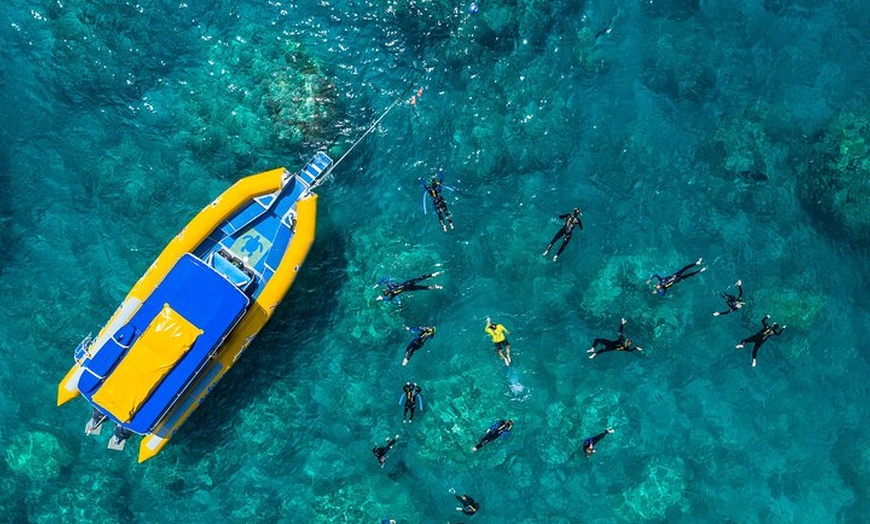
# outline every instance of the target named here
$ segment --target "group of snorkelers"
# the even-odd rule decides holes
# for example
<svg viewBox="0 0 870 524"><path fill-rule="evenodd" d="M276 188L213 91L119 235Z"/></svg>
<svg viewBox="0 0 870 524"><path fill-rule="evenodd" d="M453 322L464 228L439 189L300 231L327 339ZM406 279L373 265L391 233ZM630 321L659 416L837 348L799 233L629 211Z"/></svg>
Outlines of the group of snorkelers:
<svg viewBox="0 0 870 524"><path fill-rule="evenodd" d="M752 361L752 367L756 367L758 352L763 343L771 337L781 335L786 326L775 323L768 324L771 315L767 314L762 320L762 328L754 334L741 340L735 347L740 350L748 343L753 342ZM706 266L691 272L689 270L701 265L703 259L699 258L695 263L687 265L675 273L666 277L654 274L652 278L659 280L654 285L651 292L663 295L674 285L690 277L705 272ZM713 315L719 317L739 310L744 307L742 279L736 282L737 296L723 291L720 295L725 301L727 309L723 311L715 311ZM646 282L651 283L651 279Z"/></svg>
<svg viewBox="0 0 870 524"><path fill-rule="evenodd" d="M440 285L434 284L424 285L419 282L438 276L441 272L432 272L399 283L390 279L380 279L377 284L384 287L377 300L401 302L400 295L407 291L442 289ZM546 258L557 242L562 241L552 260L557 261L572 238L575 229L583 230L582 211L577 207L571 212L557 216L564 221L542 254ZM664 296L676 284L706 271L700 258L696 262L687 265L676 272L667 276L653 274L646 284L652 284L652 293ZM441 226L444 231L455 228L443 194L444 184L443 170L439 169L438 174L427 183L421 181L428 197L432 200ZM644 350L623 334L628 320L621 318L616 340L596 337L587 351L590 359L602 353L617 351L631 352ZM771 337L781 335L786 326L768 322L770 315L766 315L762 320L762 328L754 334L743 339L736 346L737 350L743 348L745 344L753 343L752 366L756 367L759 348ZM511 345L507 338L510 333L504 325L494 322L487 316L484 330L491 338L496 352L506 366L511 366ZM403 422L412 422L416 410L423 407L421 385L408 381L403 387L400 403L403 407ZM434 326L406 327L415 336L406 346L402 365L406 367L413 355L435 336L436 330ZM513 419L495 421L471 449L475 452L487 444L508 436L513 426ZM742 309L745 305L742 279L736 282L737 294L721 293L727 309L713 312L713 316L723 316ZM609 426L602 432L584 440L582 447L585 456L590 457L597 451L596 446L607 435L615 431ZM467 494L457 496L451 487L451 491L462 505L456 509L467 515L474 515L481 505ZM399 439L397 435L387 439L386 445L373 447L373 452L383 468L386 455Z"/></svg>

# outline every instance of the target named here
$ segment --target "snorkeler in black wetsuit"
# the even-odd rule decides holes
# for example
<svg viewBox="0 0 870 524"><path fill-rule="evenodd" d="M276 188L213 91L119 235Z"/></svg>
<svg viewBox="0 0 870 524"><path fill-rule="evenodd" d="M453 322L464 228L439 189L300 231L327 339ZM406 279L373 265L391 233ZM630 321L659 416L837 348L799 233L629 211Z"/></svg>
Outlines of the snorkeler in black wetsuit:
<svg viewBox="0 0 870 524"><path fill-rule="evenodd" d="M388 437L386 438L387 442L385 446L380 447L376 446L372 448L372 452L376 457L381 467L383 467L385 463L385 459L386 455L392 448L395 444L400 435L396 435L395 437L391 439Z"/></svg>
<svg viewBox="0 0 870 524"><path fill-rule="evenodd" d="M450 229L454 229L454 225L451 214L448 208L447 203L443 196L443 183L444 177L443 170L440 168L437 177L433 176L429 183L422 183L426 192L432 199L439 222L444 232L447 232L447 225L449 224Z"/></svg>
<svg viewBox="0 0 870 524"><path fill-rule="evenodd" d="M474 515L478 510L480 506L473 498L465 494L461 495L455 495L456 499L463 505L456 508L457 511L461 511L466 515Z"/></svg>
<svg viewBox="0 0 870 524"><path fill-rule="evenodd" d="M435 336L436 331L436 327L422 326L424 327L406 328L417 336L406 346L405 354L401 365L406 366L413 355L418 349L422 348L426 342Z"/></svg>
<svg viewBox="0 0 870 524"><path fill-rule="evenodd" d="M442 286L435 284L426 286L418 285L418 282L433 277L438 276L441 272L433 272L433 273L422 275L418 277L398 284L388 278L380 278L376 286L385 285L381 295L377 297L377 300L391 300L395 299L399 301L398 295L406 291L411 291L437 289L442 289Z"/></svg>
<svg viewBox="0 0 870 524"><path fill-rule="evenodd" d="M611 428L607 428L604 432L589 438L584 441L583 446L583 450L587 458L590 457L597 451L594 446L608 434L615 431Z"/></svg>
<svg viewBox="0 0 870 524"><path fill-rule="evenodd" d="M627 321L622 317L619 329L617 340L610 340L602 338L596 338L593 342L591 347L586 352L590 353L589 358L593 358L598 354L611 351L624 351L628 352L635 351L642 351L643 348L639 346L634 346L631 340L624 337L624 327ZM604 346L601 350L596 348L600 343Z"/></svg>
<svg viewBox="0 0 870 524"><path fill-rule="evenodd" d="M662 277L655 273L653 277L657 278L659 282L654 287L652 291L653 294L657 293L663 295L665 295L668 289L674 285L691 276L693 276L705 271L707 267L703 267L699 270L691 273L684 273L689 269L701 264L702 260L700 257L695 263L686 266L675 273L667 277ZM652 280L647 280L648 285Z"/></svg>
<svg viewBox="0 0 870 524"><path fill-rule="evenodd" d="M415 383L407 382L403 387L403 393L400 399L400 404L404 402L403 417L403 424L406 420L406 418L410 412L409 422L413 422L414 415L417 407L419 406L422 411L423 405L421 391L421 387Z"/></svg>
<svg viewBox="0 0 870 524"><path fill-rule="evenodd" d="M583 225L580 218L581 212L579 208L574 208L573 213L560 215L559 218L565 220L564 224L557 232L543 253L542 257L547 257L553 246L559 238L564 236L562 243L553 259L555 263L571 239L575 227L579 226L580 230L583 231Z"/></svg>
<svg viewBox="0 0 870 524"><path fill-rule="evenodd" d="M492 441L508 435L512 428L512 420L505 421L503 420L499 420L491 426L480 440L471 450L475 452L486 444Z"/></svg>
<svg viewBox="0 0 870 524"><path fill-rule="evenodd" d="M721 293L721 296L724 298L729 309L727 311L719 312L714 312L713 315L716 316L725 315L738 310L742 308L745 304L742 299L743 295L742 280L737 280L736 285L739 294L737 296L727 293Z"/></svg>
<svg viewBox="0 0 870 524"><path fill-rule="evenodd" d="M738 349L742 349L744 345L750 342L754 343L752 357L752 367L756 367L758 350L765 341L772 336L780 336L786 327L785 325L781 327L776 323L769 325L767 321L770 317L769 313L762 320L762 329L755 334L742 340L740 343L735 346Z"/></svg>

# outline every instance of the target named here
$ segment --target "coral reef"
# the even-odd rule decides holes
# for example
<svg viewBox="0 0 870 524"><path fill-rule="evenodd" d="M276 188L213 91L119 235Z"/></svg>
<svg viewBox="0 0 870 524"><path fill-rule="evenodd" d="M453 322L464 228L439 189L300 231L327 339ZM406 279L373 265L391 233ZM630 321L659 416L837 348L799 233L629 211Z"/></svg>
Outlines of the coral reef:
<svg viewBox="0 0 870 524"><path fill-rule="evenodd" d="M58 489L43 492L38 502L34 500L30 501L30 521L39 524L50 524L60 522L92 522L115 523L126 521L133 518L132 512L124 501L123 493L129 490L127 479L122 476L114 476L101 471L84 474L78 483L73 486L64 486Z"/></svg>
<svg viewBox="0 0 870 524"><path fill-rule="evenodd" d="M826 309L827 299L821 294L810 288L803 289L781 288L776 288L769 290L760 290L760 294L765 297L765 304L772 316L776 316L778 323L785 324L804 331L808 331L812 325L814 327Z"/></svg>
<svg viewBox="0 0 870 524"><path fill-rule="evenodd" d="M39 11L35 10L26 27L28 38L39 42L40 46L51 50L52 59L39 61L35 65L41 76L52 79L48 84L62 91L59 96L71 103L84 106L92 104L124 106L138 99L155 86L178 65L185 63L185 56L199 49L197 35L191 31L168 31L161 33L160 38L152 38L153 33L150 29L156 16L179 18L171 22L181 27L189 24L191 13L180 10L167 10L130 3L104 4L93 2L80 2L73 4L61 2L49 2Z"/></svg>
<svg viewBox="0 0 870 524"><path fill-rule="evenodd" d="M775 105L761 100L757 100L732 117L721 121L715 132L710 153L718 167L712 171L722 173L731 183L726 186L731 192L720 196L724 201L743 193L733 192L733 183L744 184L754 184L766 182L782 172L782 166L789 153L788 142L794 138L794 124L787 108L781 105ZM773 202L759 202L757 207L764 208L772 206Z"/></svg>
<svg viewBox="0 0 870 524"><path fill-rule="evenodd" d="M8 470L4 464L0 463L0 509L4 518L9 522L26 522L26 507L24 498L25 494L23 483L18 481L17 477Z"/></svg>
<svg viewBox="0 0 870 524"><path fill-rule="evenodd" d="M613 324L612 334L601 334L606 338L615 337L620 316L625 316L630 323L629 330L637 334L642 328L651 333L655 339L678 334L684 330L688 313L687 308L676 308L661 302L667 298L656 295L652 295L644 284L653 272L664 273L662 262L670 257L650 252L633 255L613 255L605 259L583 294L582 308L585 314ZM675 288L668 295L679 293L681 289ZM679 267L678 262L671 262L672 267ZM641 340L641 345L651 342Z"/></svg>
<svg viewBox="0 0 870 524"><path fill-rule="evenodd" d="M45 430L35 430L30 432L17 435L6 449L6 461L10 469L17 474L28 478L35 483L42 483L47 482L58 477L63 469L72 463L76 454L55 435Z"/></svg>
<svg viewBox="0 0 870 524"><path fill-rule="evenodd" d="M372 289L379 278L392 278L399 281L437 270L440 255L438 250L427 244L407 242L403 239L394 237L391 230L378 223L374 222L356 227L354 235L350 238L346 252L348 281L338 299L343 315L338 331L345 334L350 342L356 344L380 344L384 341L383 333L401 332L404 324L401 313L406 301L412 301L419 292L411 292L402 295L402 303L390 302L375 302L381 289ZM444 285L448 274L438 276L432 283ZM384 261L375 268L373 262Z"/></svg>
<svg viewBox="0 0 870 524"><path fill-rule="evenodd" d="M675 102L701 103L710 98L710 93L716 88L716 78L717 50L694 31L658 28L658 30L670 36L657 39L646 48L642 78L644 85L653 91L663 95ZM677 25L676 21L662 21L661 25Z"/></svg>
<svg viewBox="0 0 870 524"><path fill-rule="evenodd" d="M870 189L870 124L867 117L868 108L852 108L841 111L830 120L823 131L815 138L811 159L806 165L798 167L799 176L798 194L803 204L830 229L850 242L858 245L870 242Z"/></svg>
<svg viewBox="0 0 870 524"><path fill-rule="evenodd" d="M657 520L664 519L669 509L677 505L687 504L682 495L686 488L685 469L683 461L680 457L655 456L648 463L645 469L645 479L638 485L627 490L624 495L625 501L619 509L620 516L628 522L636 522L640 520Z"/></svg>
<svg viewBox="0 0 870 524"><path fill-rule="evenodd" d="M176 87L181 107L175 112L186 120L181 127L181 147L189 147L199 161L211 164L220 159L254 162L251 155L264 150L291 150L302 147L311 149L325 143L336 113L336 94L320 63L311 57L299 43L262 34L255 28L250 28L250 33L212 45L210 58L200 68L192 70L188 81ZM227 168L232 172L242 167L234 164Z"/></svg>

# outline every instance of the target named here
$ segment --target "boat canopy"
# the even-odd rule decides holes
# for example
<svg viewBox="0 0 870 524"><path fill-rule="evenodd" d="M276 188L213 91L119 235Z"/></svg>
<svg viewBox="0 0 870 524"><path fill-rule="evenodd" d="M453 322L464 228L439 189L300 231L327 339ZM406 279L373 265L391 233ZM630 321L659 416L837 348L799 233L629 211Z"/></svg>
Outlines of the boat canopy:
<svg viewBox="0 0 870 524"><path fill-rule="evenodd" d="M197 375L247 309L250 300L242 291L200 259L188 253L182 256L126 325L117 330L95 354L82 363L85 370L79 382L79 389L95 406L117 422L137 433L145 433L151 430Z"/></svg>

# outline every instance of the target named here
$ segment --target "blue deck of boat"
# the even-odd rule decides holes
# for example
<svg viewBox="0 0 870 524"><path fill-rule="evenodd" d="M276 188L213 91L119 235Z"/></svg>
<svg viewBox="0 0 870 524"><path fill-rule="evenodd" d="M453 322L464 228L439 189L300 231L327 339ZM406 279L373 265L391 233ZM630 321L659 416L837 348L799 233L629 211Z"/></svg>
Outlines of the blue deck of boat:
<svg viewBox="0 0 870 524"><path fill-rule="evenodd" d="M92 397L124 356L138 333L142 333L166 304L204 332L164 378L125 426L138 433L145 433L151 430L184 391L189 383L203 367L225 337L245 312L250 301L247 296L205 263L190 254L185 254L176 264L125 326L118 330L118 335L108 340L104 346L93 358L85 361L84 366L89 372L83 374L79 383L79 391L93 404ZM121 422L110 414L114 422Z"/></svg>
<svg viewBox="0 0 870 524"><path fill-rule="evenodd" d="M280 264L293 235L293 224L284 219L300 197L321 174L332 164L332 160L324 153L318 152L296 176L290 177L285 186L278 192L257 198L220 224L215 230L194 252L200 258L207 259L209 255L222 247L240 257L249 257L248 262L264 281L268 281ZM260 284L253 289L252 296L256 297L263 288Z"/></svg>

